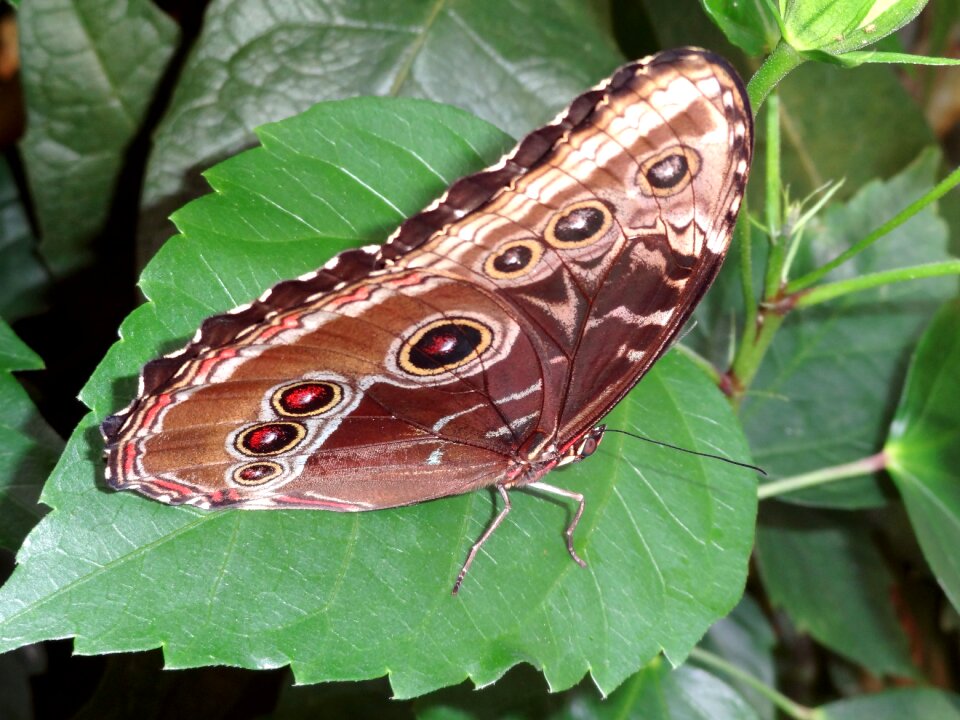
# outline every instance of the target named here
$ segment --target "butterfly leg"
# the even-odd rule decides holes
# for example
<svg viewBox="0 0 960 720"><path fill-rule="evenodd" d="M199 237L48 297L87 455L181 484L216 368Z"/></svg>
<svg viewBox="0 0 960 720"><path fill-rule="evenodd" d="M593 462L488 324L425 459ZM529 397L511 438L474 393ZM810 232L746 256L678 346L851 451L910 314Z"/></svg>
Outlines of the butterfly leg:
<svg viewBox="0 0 960 720"><path fill-rule="evenodd" d="M525 488L530 488L565 498L574 500L578 502L578 508L571 522L565 532L568 551L573 560L578 563L581 567L586 567L586 562L579 557L575 550L573 542L573 535L583 513L585 505L584 496L581 494L566 490L540 482L535 482L526 485Z"/></svg>
<svg viewBox="0 0 960 720"><path fill-rule="evenodd" d="M453 586L452 594L457 595L460 587L478 551L500 525L511 510L511 502L506 488L501 485L495 486L505 505L479 539L473 544Z"/></svg>

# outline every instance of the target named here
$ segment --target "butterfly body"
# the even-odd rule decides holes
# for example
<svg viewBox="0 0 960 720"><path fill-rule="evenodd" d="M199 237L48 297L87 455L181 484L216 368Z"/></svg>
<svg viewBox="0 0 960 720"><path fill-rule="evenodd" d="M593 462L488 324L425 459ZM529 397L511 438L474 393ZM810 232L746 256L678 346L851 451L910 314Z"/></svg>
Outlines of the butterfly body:
<svg viewBox="0 0 960 720"><path fill-rule="evenodd" d="M726 62L702 50L680 49L625 66L604 83L576 99L555 122L530 134L499 164L455 183L439 201L404 223L385 245L346 251L313 273L279 284L249 305L207 320L186 348L145 366L139 395L129 407L104 421L109 484L173 504L256 509L294 507L353 512L399 506L494 486L508 504L505 489L528 485L549 489L540 480L553 468L588 456L603 436L599 422L667 349L720 268L742 198L752 150L752 125L745 89Z"/></svg>

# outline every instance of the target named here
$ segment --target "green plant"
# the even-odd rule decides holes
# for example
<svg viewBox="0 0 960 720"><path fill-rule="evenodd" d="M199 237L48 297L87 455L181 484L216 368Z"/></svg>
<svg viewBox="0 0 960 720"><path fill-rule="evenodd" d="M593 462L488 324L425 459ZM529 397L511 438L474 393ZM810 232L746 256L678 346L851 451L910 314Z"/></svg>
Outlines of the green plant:
<svg viewBox="0 0 960 720"><path fill-rule="evenodd" d="M30 1L19 10L29 128L20 149L45 263L37 267L21 252L1 276L33 280L6 301L8 319L24 315L48 270L55 303L79 303L87 317L102 307L93 285L127 283L132 259L121 178L137 173L136 138L152 121L150 103L164 106L144 175L139 252L148 253L167 232L155 219L184 201L192 173L249 143L252 126L307 110L258 131L261 147L237 155L203 174L215 191L173 214L179 234L164 244L140 278L147 302L125 319L121 336L80 394L90 410L69 439L41 497L53 510L20 546L17 570L0 591L0 648L72 635L77 652L91 654L163 647L166 666L291 667L299 683L388 677L396 697L415 697L465 680L493 687L482 696L448 689L392 709L425 716L576 713L690 716L696 703L718 717L841 717L947 717L960 707L954 694L915 688L828 703L859 688L850 671L929 682L907 643L941 637L928 608L957 608L960 497L952 486L960 440L960 308L953 302L960 265L948 252L949 229L933 205L960 180L959 170L936 182L941 162L928 130L886 68L846 69L853 65L918 61L892 47L862 51L912 19L925 3L886 3L881 14L852 2L760 4L738 11L728 3L703 3L729 40L754 57L765 56L748 85L762 131L748 207L723 273L700 310L682 351L666 357L607 421L672 443L756 461L766 469L749 595L697 645L699 639L742 595L759 497L749 472L611 436L592 459L563 473L563 484L588 495L580 536L590 567L580 572L561 550L562 509L523 496L462 597L450 600L448 576L490 514L484 493L360 516L294 512L202 513L103 490L96 423L131 398L138 365L190 336L201 318L244 302L278 280L308 271L342 248L380 240L460 175L490 163L511 143L506 135L462 111L410 100L348 100L305 109L316 100L378 92L453 101L519 136L623 60L609 27L629 21L571 0L546 13L536 3L385 4L373 18L367 8L273 4L267 15L245 0L212 2L183 68L166 65L176 48L176 28L149 3ZM15 382L6 425L22 430L35 462L10 461L1 509L7 547L15 548L27 526L5 508L38 513L19 485L42 482L59 442L37 424ZM834 676L830 691L790 701L775 687L773 645L797 651L797 631L813 636ZM377 702L382 686L285 690L275 712L306 717L315 702L328 709ZM670 33L677 11L649 3L658 44L722 43L706 23ZM916 592L891 525L918 543L944 593ZM7 331L8 371L35 366L35 358ZM41 352L67 353L80 336L60 324ZM541 669L551 689L570 691L547 698L540 681L510 667L525 661ZM587 671L610 699L603 704L581 680ZM84 290L65 301L55 291L80 278ZM11 222L0 233L22 246L29 241ZM49 409L64 400L50 391L39 399ZM122 245L120 269L103 259ZM20 212L18 196L9 193L10 216ZM23 320L28 340L45 334Z"/></svg>

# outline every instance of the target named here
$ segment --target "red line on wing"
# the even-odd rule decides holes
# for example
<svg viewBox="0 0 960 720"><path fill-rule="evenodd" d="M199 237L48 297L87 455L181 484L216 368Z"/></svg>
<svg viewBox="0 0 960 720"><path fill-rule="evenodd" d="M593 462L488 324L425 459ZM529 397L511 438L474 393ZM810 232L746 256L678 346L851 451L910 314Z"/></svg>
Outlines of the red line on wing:
<svg viewBox="0 0 960 720"><path fill-rule="evenodd" d="M295 314L285 317L279 325L265 329L257 339L260 342L266 342L278 334L286 330L295 328L301 325L300 320L302 314Z"/></svg>
<svg viewBox="0 0 960 720"><path fill-rule="evenodd" d="M235 348L225 348L213 356L203 361L200 365L194 379L193 384L198 384L206 382L207 376L214 366L226 359L230 359L236 356L237 352Z"/></svg>
<svg viewBox="0 0 960 720"><path fill-rule="evenodd" d="M151 483L153 485L180 495L188 495L195 494L195 490L187 486L165 480L154 478Z"/></svg>
<svg viewBox="0 0 960 720"><path fill-rule="evenodd" d="M154 423L159 412L165 407L171 403L172 399L170 393L162 393L156 397L155 401L145 413L143 421L140 425L145 428L149 428Z"/></svg>
<svg viewBox="0 0 960 720"><path fill-rule="evenodd" d="M122 469L123 477L119 479L125 481L132 473L134 464L136 457L136 444L133 442L128 442L123 446L122 455Z"/></svg>
<svg viewBox="0 0 960 720"><path fill-rule="evenodd" d="M331 301L329 305L333 307L337 307L358 301L365 301L369 299L372 288L368 285L360 285L355 291L350 294L342 296Z"/></svg>
<svg viewBox="0 0 960 720"><path fill-rule="evenodd" d="M424 279L423 273L418 272L411 272L411 273L391 279L384 284L393 287L401 287L414 285L422 283Z"/></svg>

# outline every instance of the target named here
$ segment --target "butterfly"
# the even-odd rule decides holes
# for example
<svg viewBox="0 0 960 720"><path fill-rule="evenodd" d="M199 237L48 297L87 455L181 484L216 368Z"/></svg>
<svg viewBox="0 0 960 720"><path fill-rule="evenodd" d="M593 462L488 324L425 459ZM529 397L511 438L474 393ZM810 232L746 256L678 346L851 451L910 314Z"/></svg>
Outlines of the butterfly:
<svg viewBox="0 0 960 720"><path fill-rule="evenodd" d="M206 320L186 348L149 362L141 372L139 394L128 407L103 421L108 484L166 503L204 508L307 508L349 512L396 507L491 487L502 497L502 508L471 549L453 587L456 593L477 552L511 510L509 490L530 487L578 502L565 534L569 554L583 566L572 539L585 504L584 496L543 482L550 470L589 457L603 438L602 417L633 387L670 345L720 269L740 209L752 155L753 127L746 89L727 61L707 51L683 47L625 65L602 83L576 98L553 122L529 134L500 163L455 182L439 200L403 223L383 245L345 251L314 272L279 284L248 305Z"/></svg>

